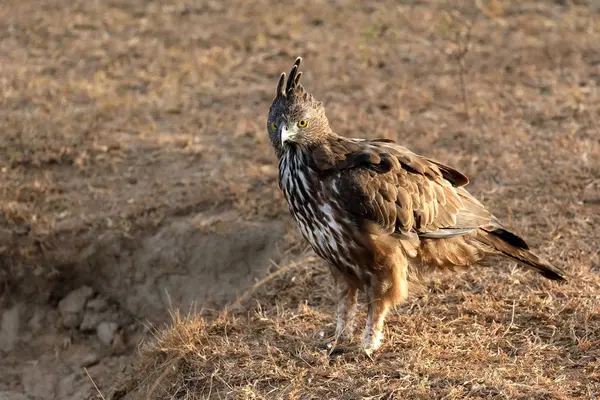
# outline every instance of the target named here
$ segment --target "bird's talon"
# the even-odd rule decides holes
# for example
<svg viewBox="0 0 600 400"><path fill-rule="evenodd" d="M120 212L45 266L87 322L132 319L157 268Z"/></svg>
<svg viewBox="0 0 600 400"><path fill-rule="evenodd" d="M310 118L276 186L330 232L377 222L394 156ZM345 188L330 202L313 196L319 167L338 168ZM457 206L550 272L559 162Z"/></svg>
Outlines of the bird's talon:
<svg viewBox="0 0 600 400"><path fill-rule="evenodd" d="M373 359L372 355L374 350L371 348L363 348L363 352L366 357L371 361L373 361Z"/></svg>
<svg viewBox="0 0 600 400"><path fill-rule="evenodd" d="M336 340L331 340L320 344L316 347L320 350L326 350L328 354L328 356L331 356L338 355L346 353L347 349L343 346L339 346Z"/></svg>
<svg viewBox="0 0 600 400"><path fill-rule="evenodd" d="M345 353L346 353L347 349L343 347L339 346L335 347L333 347L328 351L328 355L329 357L334 356L341 355Z"/></svg>

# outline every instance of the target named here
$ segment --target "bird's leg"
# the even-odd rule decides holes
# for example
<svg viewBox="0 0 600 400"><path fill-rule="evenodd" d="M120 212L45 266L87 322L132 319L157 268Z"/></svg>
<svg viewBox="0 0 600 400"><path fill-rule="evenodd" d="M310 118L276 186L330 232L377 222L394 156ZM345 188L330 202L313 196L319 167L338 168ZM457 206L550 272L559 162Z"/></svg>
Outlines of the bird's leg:
<svg viewBox="0 0 600 400"><path fill-rule="evenodd" d="M368 356L369 356L380 347L383 334L383 329L385 317L390 307L389 303L381 296L375 295L372 290L367 290L368 306L368 312L363 341L363 349Z"/></svg>
<svg viewBox="0 0 600 400"><path fill-rule="evenodd" d="M369 285L365 288L368 304L368 313L363 342L363 348L366 354L369 356L380 347L382 341L384 321L387 313L394 306L405 300L408 296L408 262L403 253L397 253L396 257L392 259L393 263L389 269L385 270L383 274L373 278Z"/></svg>
<svg viewBox="0 0 600 400"><path fill-rule="evenodd" d="M356 313L357 303L357 289L345 283L340 283L338 295L338 313L336 330L335 335L336 339L340 338L346 340L351 340L354 330L354 318Z"/></svg>

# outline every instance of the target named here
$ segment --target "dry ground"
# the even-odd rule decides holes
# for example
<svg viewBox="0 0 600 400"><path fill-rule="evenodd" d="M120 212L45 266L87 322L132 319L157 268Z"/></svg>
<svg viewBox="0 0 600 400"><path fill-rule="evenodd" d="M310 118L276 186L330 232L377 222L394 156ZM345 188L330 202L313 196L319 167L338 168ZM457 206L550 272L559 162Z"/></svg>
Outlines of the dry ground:
<svg viewBox="0 0 600 400"><path fill-rule="evenodd" d="M0 8L0 255L2 324L0 332L0 396L69 399L96 395L82 368L86 365L101 391L117 398L453 398L594 399L600 393L600 7L592 1L377 1L368 5L349 1L130 1L5 0ZM278 76L299 55L304 56L304 86L326 105L332 127L341 135L394 138L414 150L459 168L473 179L469 189L514 230L529 240L536 251L568 271L571 280L565 285L549 282L501 260L492 268L474 268L464 275L433 277L426 293L399 307L387 324L386 344L371 362L353 351L330 358L317 346L333 324L333 295L325 265L312 256L294 228L277 188L275 161L267 142L265 119ZM68 326L60 300L85 283L93 288L95 298L111 302L109 319L120 327L107 348L80 326ZM203 318L177 319L172 329L151 331L138 361L135 346L144 333L144 322L165 323L168 305L187 309L193 299L214 307L229 301L266 272L271 260L278 265L296 263L251 293L232 314L207 311ZM116 384L115 377L130 361L134 364Z"/></svg>

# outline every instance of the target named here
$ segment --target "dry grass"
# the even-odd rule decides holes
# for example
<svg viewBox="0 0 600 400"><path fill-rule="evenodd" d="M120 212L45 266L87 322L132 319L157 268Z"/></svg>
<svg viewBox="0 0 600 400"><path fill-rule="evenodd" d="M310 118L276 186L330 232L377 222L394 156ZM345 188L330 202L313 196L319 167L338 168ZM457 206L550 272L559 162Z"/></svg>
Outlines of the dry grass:
<svg viewBox="0 0 600 400"><path fill-rule="evenodd" d="M391 136L415 149L456 165L474 178L471 189L515 229L531 239L539 251L568 270L572 277L567 285L550 284L503 261L493 269L477 268L464 275L434 278L426 295L398 308L387 324L386 343L373 362L365 359L355 350L331 358L318 346L333 327L333 293L324 265L301 265L276 277L256 294L247 313L223 314L214 319L176 318L172 327L143 349L140 364L121 388L133 398L151 393L150 398L456 398L591 399L600 395L600 279L598 275L598 208L581 200L584 190L599 177L598 95L600 54L595 44L600 37L598 16L584 6L563 7L546 2L481 2L458 9L441 2L400 7L389 3L365 7L356 5L300 6L291 16L274 5L267 20L255 5L240 14L247 17L240 25L252 32L255 18L266 26L250 44L252 57L239 68L249 68L262 89L263 71L274 77L297 53L306 57L306 87L326 102L332 125L339 133L351 136ZM261 69L249 65L262 54ZM261 115L255 120L260 133ZM262 143L257 151L268 151Z"/></svg>
<svg viewBox="0 0 600 400"><path fill-rule="evenodd" d="M327 351L318 349L326 335L334 330L332 294L328 270L321 264L306 263L284 273L266 284L247 313L225 313L213 319L175 317L172 327L142 348L142 361L121 387L122 393L132 392L128 398L169 398L192 399L215 398L294 398L301 399L334 398L346 399L369 398L427 399L431 398L594 399L600 392L600 302L597 295L600 285L600 278L593 281L576 280L568 285L548 283L529 273L514 272L508 276L499 276L492 270L479 271L458 281L452 278L434 279L427 295L400 307L388 320L385 345L372 361L365 358L357 348L347 346L345 354L328 356ZM364 323L364 311L359 320Z"/></svg>
<svg viewBox="0 0 600 400"><path fill-rule="evenodd" d="M331 359L316 348L322 327L332 327L332 297L325 268L319 263L289 269L252 295L250 311L208 319L179 319L148 346L124 388L135 398L152 391L154 398L274 398L360 398L593 398L599 394L600 195L592 189L600 182L600 50L600 16L592 1L382 1L367 5L349 1L309 2L234 1L208 2L117 0L101 2L7 0L0 9L0 165L3 183L0 189L1 290L47 299L47 291L70 280L78 254L104 231L117 230L133 238L144 236L169 218L215 207L236 209L249 218L290 218L277 189L275 165L263 125L278 75L300 54L305 58L304 86L325 103L333 128L342 135L393 138L415 150L456 167L473 178L469 189L503 220L530 241L534 249L572 274L567 285L548 283L500 261L494 269L476 268L464 275L434 278L425 297L411 300L389 319L386 344L373 363L351 352ZM296 232L291 234L286 252L300 257L305 247Z"/></svg>

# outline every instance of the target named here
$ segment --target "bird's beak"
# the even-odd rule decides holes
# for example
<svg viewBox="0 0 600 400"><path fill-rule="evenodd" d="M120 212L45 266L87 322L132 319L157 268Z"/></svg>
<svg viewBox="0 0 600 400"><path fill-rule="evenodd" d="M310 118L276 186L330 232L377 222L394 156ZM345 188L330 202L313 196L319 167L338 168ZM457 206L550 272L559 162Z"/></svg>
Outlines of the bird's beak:
<svg viewBox="0 0 600 400"><path fill-rule="evenodd" d="M283 124L280 135L281 141L282 144L288 142L294 141L295 138L297 134L297 130L293 128L292 129L288 129L288 127L284 124Z"/></svg>

